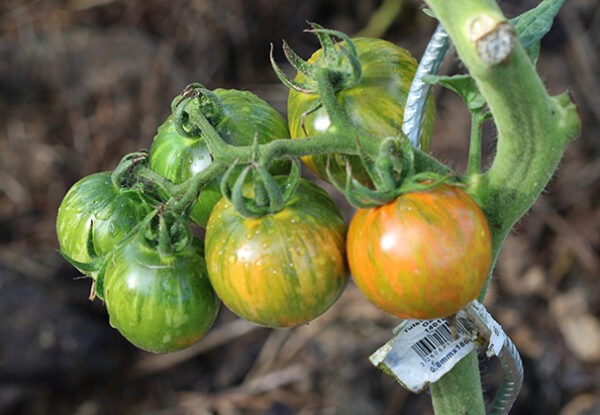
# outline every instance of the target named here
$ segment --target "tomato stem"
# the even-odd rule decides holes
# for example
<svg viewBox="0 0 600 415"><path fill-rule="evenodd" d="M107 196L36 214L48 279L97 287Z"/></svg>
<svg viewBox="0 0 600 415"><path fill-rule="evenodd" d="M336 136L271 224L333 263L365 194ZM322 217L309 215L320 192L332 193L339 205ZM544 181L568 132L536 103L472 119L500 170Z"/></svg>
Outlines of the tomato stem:
<svg viewBox="0 0 600 415"><path fill-rule="evenodd" d="M481 173L481 127L485 117L483 111L479 110L472 113L471 124L471 131L469 149L469 155L467 167L467 174L468 176Z"/></svg>
<svg viewBox="0 0 600 415"><path fill-rule="evenodd" d="M485 410L479 373L477 353L474 350L461 360L451 371L446 374L437 382L430 385L433 407L436 415L485 415ZM474 372L477 376L473 376Z"/></svg>
<svg viewBox="0 0 600 415"><path fill-rule="evenodd" d="M554 173L567 144L580 134L580 122L575 106L567 94L554 97L549 96L528 55L520 43L514 41L514 30L495 2L488 0L463 0L451 2L444 0L425 0L436 16L445 27L459 55L489 106L498 131L497 153L490 168L482 174L475 172L480 165L478 137L472 145L472 157L469 164L468 190L479 202L488 220L492 234L493 254L492 269L502 244L513 225L533 204ZM466 409L462 412L451 407L474 396L468 385L480 380L476 364L467 367L459 364L431 388L436 415L445 414L470 413ZM450 390L455 385L454 403L441 406L434 403L444 401L445 392ZM495 48L485 44L491 39L502 39L503 48ZM480 301L485 298L489 277L479 297ZM487 56L494 53L501 54L497 56Z"/></svg>

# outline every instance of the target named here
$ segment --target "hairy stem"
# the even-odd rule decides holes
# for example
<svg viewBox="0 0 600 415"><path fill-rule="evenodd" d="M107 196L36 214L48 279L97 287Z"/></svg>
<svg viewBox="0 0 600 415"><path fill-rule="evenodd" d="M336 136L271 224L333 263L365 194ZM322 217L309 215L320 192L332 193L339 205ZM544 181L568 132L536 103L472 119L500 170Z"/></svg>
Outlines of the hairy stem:
<svg viewBox="0 0 600 415"><path fill-rule="evenodd" d="M469 192L478 199L489 222L492 234L494 263L502 244L513 225L532 205L548 182L556 169L567 144L579 135L580 123L575 107L567 95L549 96L524 49L516 39L514 32L495 2L488 0L425 0L446 28L462 60L475 80L489 107L498 130L497 153L491 168L483 174L472 174L469 178ZM438 399L437 393L450 387L449 381L460 385L456 392L456 400L469 399L468 391L461 386L469 384L480 375L474 366L470 371L458 373L458 366L448 374L457 373L456 377L442 378L432 390L434 402ZM436 414L459 414L461 410L450 406L436 410ZM499 38L503 40L501 48L494 48L491 42ZM489 278L479 297L482 301L487 291Z"/></svg>
<svg viewBox="0 0 600 415"><path fill-rule="evenodd" d="M485 411L479 374L477 353L473 351L460 361L451 371L446 374L437 382L430 386L435 414L472 415L484 415ZM478 376L471 376L474 372Z"/></svg>

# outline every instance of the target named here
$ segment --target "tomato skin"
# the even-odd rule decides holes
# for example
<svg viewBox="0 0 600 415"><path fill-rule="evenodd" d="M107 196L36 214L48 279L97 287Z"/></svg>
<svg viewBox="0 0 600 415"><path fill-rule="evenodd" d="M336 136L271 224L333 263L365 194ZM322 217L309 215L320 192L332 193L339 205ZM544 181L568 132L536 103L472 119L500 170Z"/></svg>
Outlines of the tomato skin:
<svg viewBox="0 0 600 415"><path fill-rule="evenodd" d="M398 136L401 129L406 98L417 68L417 62L408 51L384 40L365 38L352 39L357 49L362 69L362 77L360 82L352 88L339 91L336 95L339 103L355 124L367 132L381 137ZM326 110L322 108L306 116L304 122L307 135L302 128L302 115L314 106L318 96L300 93L291 89L288 99L288 116L291 138L302 138L307 136L318 136L329 129L329 120ZM426 152L430 144L435 113L434 100L430 98L424 121L421 148ZM326 172L326 156L304 156L302 160L312 172L322 179L328 180ZM353 172L355 177L364 184L371 182L357 157L350 157ZM333 157L331 165L332 173L343 178L345 174L345 161L338 157ZM308 59L310 63L319 61L323 55L321 48ZM306 77L299 72L294 81L306 82Z"/></svg>
<svg viewBox="0 0 600 415"><path fill-rule="evenodd" d="M279 113L267 103L255 95L247 91L217 89L213 91L222 102L224 117L214 128L227 144L239 146L252 145L255 133L258 133L258 142L263 144L279 138L289 138L287 123ZM202 137L194 139L179 136L175 128L172 115L158 129L151 148L150 168L176 184L181 183L208 167L212 160L205 141ZM205 227L212 209L221 197L219 186L221 176L203 188L190 214L190 218L199 226ZM289 172L289 163L277 161L270 168L271 174L283 174Z"/></svg>
<svg viewBox="0 0 600 415"><path fill-rule="evenodd" d="M151 208L143 203L134 191L128 190L121 190L115 187L111 180L111 172L101 172L84 177L72 186L65 196L59 207L56 226L58 239L61 251L72 259L84 263L90 262L91 258L88 254L87 244L90 228L93 232L93 245L97 255L102 256L108 254L115 245L124 238L127 233L150 212Z"/></svg>
<svg viewBox="0 0 600 415"><path fill-rule="evenodd" d="M202 256L202 243L197 239L182 251L168 256L161 256L155 247L139 234L124 244L114 255L108 263L104 279L104 294L111 325L133 344L142 349L156 353L169 353L186 348L201 338L212 325L216 317L220 303L211 286L207 276L205 262Z"/></svg>
<svg viewBox="0 0 600 415"><path fill-rule="evenodd" d="M347 226L336 205L324 191L311 182L301 179L298 189L282 211L256 219L245 219L236 213L234 207L224 198L216 205L210 217L206 233L206 257L209 277L215 290L223 302L235 313L245 319L260 325L271 327L288 327L303 324L315 318L327 310L341 294L347 283L349 276L345 255L345 237Z"/></svg>
<svg viewBox="0 0 600 415"><path fill-rule="evenodd" d="M355 282L368 299L379 308L400 318L434 319L453 315L478 296L485 282L490 269L492 255L490 230L484 214L472 198L459 187L442 184L430 190L403 194L394 201L379 207L359 210L350 223L347 241L347 252L350 268Z"/></svg>

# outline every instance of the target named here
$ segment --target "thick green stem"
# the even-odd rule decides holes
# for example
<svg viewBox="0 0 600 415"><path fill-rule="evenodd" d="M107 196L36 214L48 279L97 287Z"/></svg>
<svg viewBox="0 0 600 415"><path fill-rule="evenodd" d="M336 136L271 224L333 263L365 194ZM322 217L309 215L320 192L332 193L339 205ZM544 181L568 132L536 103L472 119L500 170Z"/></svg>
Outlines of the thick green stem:
<svg viewBox="0 0 600 415"><path fill-rule="evenodd" d="M485 410L480 379L477 354L473 351L460 361L451 371L446 374L437 382L430 386L435 414L472 415L485 415ZM474 372L478 376L471 376Z"/></svg>
<svg viewBox="0 0 600 415"><path fill-rule="evenodd" d="M502 14L496 3L490 0L425 0L446 28L462 60L475 80L489 107L498 130L497 154L490 169L483 174L474 174L469 177L469 192L478 199L489 222L492 234L494 263L503 242L513 225L533 204L556 170L566 145L579 135L580 123L575 106L566 94L555 97L549 96L524 49L516 40L513 29ZM464 387L480 377L476 368L458 373L458 366L432 388L433 401L438 400L437 393L456 385L456 401L468 400L471 394ZM461 414L460 407L444 406L436 410L436 415ZM484 299L489 279L481 293L480 300Z"/></svg>

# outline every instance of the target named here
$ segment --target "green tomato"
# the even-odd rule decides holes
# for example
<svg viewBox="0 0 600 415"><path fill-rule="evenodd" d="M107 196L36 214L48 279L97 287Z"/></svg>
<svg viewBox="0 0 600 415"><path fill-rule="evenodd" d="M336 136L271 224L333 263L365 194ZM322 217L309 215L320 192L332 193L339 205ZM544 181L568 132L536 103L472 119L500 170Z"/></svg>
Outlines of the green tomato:
<svg viewBox="0 0 600 415"><path fill-rule="evenodd" d="M222 102L224 117L214 128L223 140L229 144L237 146L247 146L253 143L254 135L258 134L258 143L265 144L275 139L290 138L286 122L278 112L262 99L247 91L216 89L214 93ZM205 141L202 137L193 139L182 137L177 133L171 116L159 128L152 145L150 159L150 168L176 184L183 182L207 168L212 160ZM221 176L211 182L201 191L197 201L193 206L189 217L198 225L205 227L212 208L222 196L219 189ZM289 162L276 161L270 168L271 174L283 174L289 172Z"/></svg>
<svg viewBox="0 0 600 415"><path fill-rule="evenodd" d="M222 199L215 207L210 217L206 232L206 257L209 277L215 290L223 302L235 313L245 319L258 324L271 327L286 327L299 325L308 322L323 313L337 300L345 287L349 276L345 255L345 236L347 226L336 205L324 191L311 182L302 178L297 190L282 211L255 219L246 219L240 216L226 199ZM247 196L252 196L252 186L246 186Z"/></svg>
<svg viewBox="0 0 600 415"><path fill-rule="evenodd" d="M111 325L133 344L142 349L157 353L169 353L186 348L201 338L212 325L216 317L220 303L211 286L207 276L201 241L195 238L193 242L182 250L171 255L161 256L156 245L145 239L142 234L136 234L121 247L108 262L104 277L104 294Z"/></svg>
<svg viewBox="0 0 600 415"><path fill-rule="evenodd" d="M417 68L417 62L408 51L389 42L380 39L358 38L354 40L362 70L361 82L351 88L340 91L336 94L338 101L353 123L367 132L381 137L398 136L401 131L404 109L408 92ZM309 136L318 136L329 129L330 121L325 109L321 108L307 115L304 119L305 134L302 124L303 115L314 107L319 97L314 94L303 94L291 89L288 99L288 115L290 132L293 139ZM430 144L435 113L434 101L430 99L426 112L421 141L421 148L426 152ZM303 161L312 172L322 179L327 180L326 167L327 157L322 155L302 157ZM369 184L370 180L358 157L349 157L354 175L361 183ZM343 184L345 175L345 159L339 156L333 156L330 170ZM309 60L310 64L322 60L323 52L320 48ZM299 72L294 81L306 84L306 77Z"/></svg>
<svg viewBox="0 0 600 415"><path fill-rule="evenodd" d="M109 253L114 246L125 237L128 232L151 211L150 207L142 201L138 193L133 190L119 189L112 184L110 172L101 172L85 177L73 185L64 198L58 210L56 229L61 252L70 258L78 262L87 263L92 260L88 251L88 238L91 230L94 251L99 256L103 256Z"/></svg>

